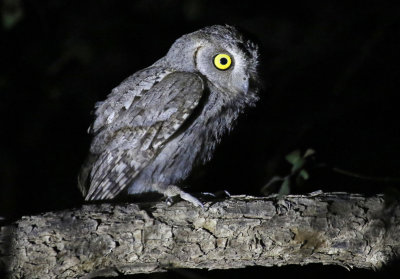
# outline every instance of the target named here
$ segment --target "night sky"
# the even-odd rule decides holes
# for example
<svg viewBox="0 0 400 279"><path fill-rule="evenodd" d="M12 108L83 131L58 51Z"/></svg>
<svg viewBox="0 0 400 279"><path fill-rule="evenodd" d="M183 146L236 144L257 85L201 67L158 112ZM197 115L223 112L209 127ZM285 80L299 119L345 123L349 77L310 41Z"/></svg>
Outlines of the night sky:
<svg viewBox="0 0 400 279"><path fill-rule="evenodd" d="M317 190L355 192L371 195L382 192L398 198L400 189L400 140L398 95L400 86L400 7L385 1L276 1L256 2L252 1L170 0L113 1L109 0L75 1L28 1L2 0L0 37L0 117L1 121L0 184L0 215L11 221L24 215L81 206L83 200L76 186L76 177L87 154L91 137L85 132L93 119L91 112L96 101L104 100L108 93L124 79L136 71L147 67L166 54L171 44L182 35L206 26L217 24L234 24L260 46L261 59L260 74L264 84L260 102L242 116L233 132L226 136L209 164L195 169L192 174L182 185L190 192L227 190L234 194L261 195L260 190L272 177L289 175L291 166L284 157L296 149L302 152L310 148L317 152L307 166L310 179L291 187L291 193L304 193ZM343 268L314 266L310 267L300 267L244 269L228 276L284 276L292 273L296 276L364 276L373 278L387 276L387 271L372 274L364 271L347 272ZM212 273L200 272L196 276L216 278L228 274L221 271ZM335 172L335 167L356 175L350 176ZM187 277L181 273L168 276Z"/></svg>

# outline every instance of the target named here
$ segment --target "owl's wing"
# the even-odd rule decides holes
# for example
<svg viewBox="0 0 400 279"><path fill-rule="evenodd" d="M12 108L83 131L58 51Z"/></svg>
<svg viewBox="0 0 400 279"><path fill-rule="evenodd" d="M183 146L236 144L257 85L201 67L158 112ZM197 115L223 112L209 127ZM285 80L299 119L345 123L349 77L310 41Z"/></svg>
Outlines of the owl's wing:
<svg viewBox="0 0 400 279"><path fill-rule="evenodd" d="M204 92L203 80L197 75L183 72L175 72L166 75L162 80L155 84L127 109L114 112L114 119L97 134L91 147L92 155L96 157L93 161L90 172L90 187L86 196L86 200L110 199L114 197L130 184L134 178L160 151L168 140L175 134L197 106ZM96 150L101 152L95 156Z"/></svg>
<svg viewBox="0 0 400 279"><path fill-rule="evenodd" d="M152 66L137 72L126 79L110 93L105 101L96 103L95 110L96 119L95 120L89 129L89 132L93 134L97 134L101 131L108 128L113 125L115 125L115 120L123 114L125 114L128 109L135 107L140 100L142 100L147 91L151 89L156 84L162 80L163 78L172 73L172 71L163 67L157 65L162 61L160 60Z"/></svg>

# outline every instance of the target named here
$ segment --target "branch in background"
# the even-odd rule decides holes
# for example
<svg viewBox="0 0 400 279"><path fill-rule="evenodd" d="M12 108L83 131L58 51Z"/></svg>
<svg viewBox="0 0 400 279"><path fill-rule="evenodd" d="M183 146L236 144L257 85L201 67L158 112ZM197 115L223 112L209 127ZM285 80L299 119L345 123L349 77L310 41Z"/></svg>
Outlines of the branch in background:
<svg viewBox="0 0 400 279"><path fill-rule="evenodd" d="M389 208L385 207L382 196L365 197L361 195L342 193L325 193L314 195L292 195L279 199L275 196L261 198L245 196L234 196L230 199L213 203L205 202L205 210L195 208L187 202L180 202L170 207L163 204L155 204L145 210L134 204L116 205L107 204L95 205L86 205L79 209L45 213L41 215L24 217L12 225L0 229L0 259L9 271L11 278L75 278L158 272L174 268L194 268L223 269L242 268L248 266L278 266L290 264L302 265L312 263L339 265L349 268L377 269L393 260L400 252L400 207L398 203Z"/></svg>

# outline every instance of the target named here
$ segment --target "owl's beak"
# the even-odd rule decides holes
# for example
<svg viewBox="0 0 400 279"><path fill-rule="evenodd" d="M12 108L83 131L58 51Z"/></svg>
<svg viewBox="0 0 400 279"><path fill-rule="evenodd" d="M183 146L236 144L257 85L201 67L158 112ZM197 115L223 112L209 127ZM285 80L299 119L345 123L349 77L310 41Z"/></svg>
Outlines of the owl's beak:
<svg viewBox="0 0 400 279"><path fill-rule="evenodd" d="M241 88L243 92L243 93L247 94L247 93L249 89L249 78L250 77L246 76L243 81L242 84L242 88Z"/></svg>

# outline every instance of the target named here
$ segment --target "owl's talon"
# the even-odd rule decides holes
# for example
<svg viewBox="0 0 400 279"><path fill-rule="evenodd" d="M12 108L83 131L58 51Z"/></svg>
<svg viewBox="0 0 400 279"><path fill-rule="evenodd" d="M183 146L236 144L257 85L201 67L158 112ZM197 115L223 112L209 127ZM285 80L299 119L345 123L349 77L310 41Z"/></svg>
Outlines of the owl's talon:
<svg viewBox="0 0 400 279"><path fill-rule="evenodd" d="M189 194L181 190L180 195L180 196L182 199L187 201L191 203L197 207L200 207L204 209L204 205L196 198Z"/></svg>
<svg viewBox="0 0 400 279"><path fill-rule="evenodd" d="M216 196L216 194L209 192L201 192L202 195L206 196L210 196L215 198Z"/></svg>
<svg viewBox="0 0 400 279"><path fill-rule="evenodd" d="M226 190L223 190L223 193L229 198L231 198L231 194Z"/></svg>
<svg viewBox="0 0 400 279"><path fill-rule="evenodd" d="M230 198L231 196L231 194L226 190L221 190L223 191L218 191L214 193L208 192L201 192L202 195L210 197L211 196L213 198Z"/></svg>
<svg viewBox="0 0 400 279"><path fill-rule="evenodd" d="M167 205L168 206L172 206L173 202L173 201L172 197L167 197L165 201Z"/></svg>
<svg viewBox="0 0 400 279"><path fill-rule="evenodd" d="M196 198L191 195L190 194L183 191L178 187L174 185L168 185L165 189L164 187L166 186L162 186L157 184L153 184L153 189L158 192L164 194L167 198L166 203L167 201L167 204L171 205L174 197L179 195L181 199L185 200L191 203L195 206L204 208L203 204Z"/></svg>

